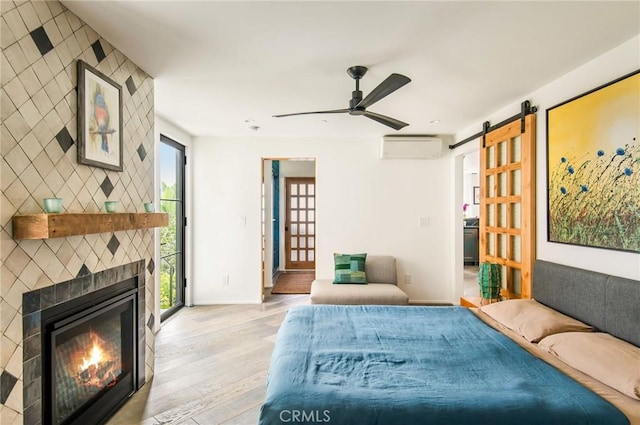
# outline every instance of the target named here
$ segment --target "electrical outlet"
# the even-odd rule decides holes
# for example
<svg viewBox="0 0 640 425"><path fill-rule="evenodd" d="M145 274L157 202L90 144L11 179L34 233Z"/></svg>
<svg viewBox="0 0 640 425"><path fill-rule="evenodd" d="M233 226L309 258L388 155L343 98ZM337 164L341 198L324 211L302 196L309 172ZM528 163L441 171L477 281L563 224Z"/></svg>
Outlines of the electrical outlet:
<svg viewBox="0 0 640 425"><path fill-rule="evenodd" d="M408 273L406 273L405 276L405 284L412 284L412 275Z"/></svg>
<svg viewBox="0 0 640 425"><path fill-rule="evenodd" d="M229 275L223 275L223 286L229 286Z"/></svg>

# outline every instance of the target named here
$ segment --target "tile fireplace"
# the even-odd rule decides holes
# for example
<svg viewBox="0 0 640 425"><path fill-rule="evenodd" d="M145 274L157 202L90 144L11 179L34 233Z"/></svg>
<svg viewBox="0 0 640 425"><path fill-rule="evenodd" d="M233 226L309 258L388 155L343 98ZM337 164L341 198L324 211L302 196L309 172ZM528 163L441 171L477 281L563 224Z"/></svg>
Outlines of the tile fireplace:
<svg viewBox="0 0 640 425"><path fill-rule="evenodd" d="M91 274L36 291L25 293L23 297L25 350L24 355L25 384L24 389L25 423L49 425L103 424L145 381L144 269L144 260Z"/></svg>

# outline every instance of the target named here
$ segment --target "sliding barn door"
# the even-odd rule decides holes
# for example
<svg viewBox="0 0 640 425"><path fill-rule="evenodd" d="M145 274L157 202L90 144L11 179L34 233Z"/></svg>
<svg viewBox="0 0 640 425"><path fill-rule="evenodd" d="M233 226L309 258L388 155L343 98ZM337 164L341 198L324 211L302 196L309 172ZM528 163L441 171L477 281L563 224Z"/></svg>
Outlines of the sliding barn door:
<svg viewBox="0 0 640 425"><path fill-rule="evenodd" d="M535 258L535 113L525 116L524 122L517 120L496 129L486 134L480 157L481 182L480 217L480 261L500 264L502 269L502 295L507 298L531 298L531 283L533 262Z"/></svg>

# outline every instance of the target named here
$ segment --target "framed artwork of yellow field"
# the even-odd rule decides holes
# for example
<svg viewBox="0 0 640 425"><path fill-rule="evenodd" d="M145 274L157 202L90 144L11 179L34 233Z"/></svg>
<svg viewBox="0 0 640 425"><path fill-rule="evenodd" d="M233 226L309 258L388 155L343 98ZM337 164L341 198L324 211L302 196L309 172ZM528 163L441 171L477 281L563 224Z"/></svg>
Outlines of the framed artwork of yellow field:
<svg viewBox="0 0 640 425"><path fill-rule="evenodd" d="M547 109L547 181L548 203L548 241L553 242L634 252L640 251L640 71L639 70Z"/></svg>

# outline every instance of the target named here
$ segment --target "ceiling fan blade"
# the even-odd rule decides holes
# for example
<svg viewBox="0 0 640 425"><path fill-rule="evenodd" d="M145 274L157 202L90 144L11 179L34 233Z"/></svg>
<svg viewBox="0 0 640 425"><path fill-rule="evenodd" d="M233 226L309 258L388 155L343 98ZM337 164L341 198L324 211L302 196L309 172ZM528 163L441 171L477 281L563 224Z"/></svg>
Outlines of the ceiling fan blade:
<svg viewBox="0 0 640 425"><path fill-rule="evenodd" d="M407 84L412 80L404 75L394 73L392 74L375 88L361 101L356 106L359 108L366 108L370 106L393 92Z"/></svg>
<svg viewBox="0 0 640 425"><path fill-rule="evenodd" d="M273 117L282 117L299 115L316 114L338 113L347 113L351 110L347 109L337 109L339 110L335 110L317 111L309 112L293 113L289 114L273 115Z"/></svg>
<svg viewBox="0 0 640 425"><path fill-rule="evenodd" d="M386 116L367 111L365 111L363 115L368 118L388 126L396 130L399 130L406 126L410 125L408 124L393 118Z"/></svg>

